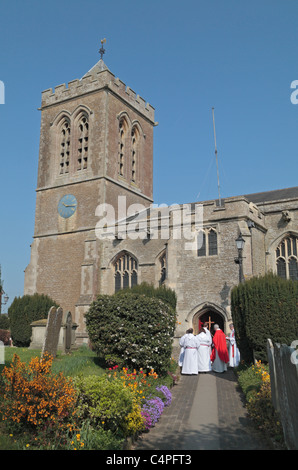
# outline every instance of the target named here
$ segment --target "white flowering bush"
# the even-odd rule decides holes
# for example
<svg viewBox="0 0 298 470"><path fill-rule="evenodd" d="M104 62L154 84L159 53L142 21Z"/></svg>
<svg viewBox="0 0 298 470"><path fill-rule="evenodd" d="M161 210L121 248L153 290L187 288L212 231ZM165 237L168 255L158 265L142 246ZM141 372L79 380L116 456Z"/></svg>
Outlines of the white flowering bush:
<svg viewBox="0 0 298 470"><path fill-rule="evenodd" d="M172 344L176 322L176 312L168 303L156 298L134 293L128 291L120 295L101 295L91 305L86 315L86 325L89 337L93 347L100 359L104 360L107 365L125 366L132 369L153 369L160 374L166 373L169 368L172 351Z"/></svg>

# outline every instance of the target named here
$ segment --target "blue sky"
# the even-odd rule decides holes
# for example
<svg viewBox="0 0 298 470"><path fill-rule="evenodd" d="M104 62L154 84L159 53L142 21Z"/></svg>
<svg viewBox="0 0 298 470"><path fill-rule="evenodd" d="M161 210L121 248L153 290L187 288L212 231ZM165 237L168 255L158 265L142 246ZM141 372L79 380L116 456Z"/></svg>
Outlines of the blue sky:
<svg viewBox="0 0 298 470"><path fill-rule="evenodd" d="M211 108L215 107L215 114L221 193L222 197L297 186L298 128L298 106L291 103L291 82L298 79L298 3L293 0L187 0L126 0L79 0L0 0L0 79L5 85L5 103L0 106L1 167L0 173L1 217L0 261L5 290L10 298L8 306L15 296L23 295L24 270L30 259L30 247L34 230L35 194L39 145L41 91L83 76L99 59L100 39L107 37L105 61L112 72L156 108L156 120L160 123L155 129L154 152L154 201L167 204L200 201L218 197Z"/></svg>

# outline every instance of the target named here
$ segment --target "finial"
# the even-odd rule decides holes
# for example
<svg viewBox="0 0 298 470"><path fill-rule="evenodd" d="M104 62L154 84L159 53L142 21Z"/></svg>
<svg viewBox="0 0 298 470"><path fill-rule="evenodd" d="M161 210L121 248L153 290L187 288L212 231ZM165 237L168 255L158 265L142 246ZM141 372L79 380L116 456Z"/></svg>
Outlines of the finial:
<svg viewBox="0 0 298 470"><path fill-rule="evenodd" d="M100 48L99 52L101 56L101 61L103 58L103 54L105 53L105 49L103 48L103 44L107 43L106 42L106 38L105 38L101 40L101 50Z"/></svg>

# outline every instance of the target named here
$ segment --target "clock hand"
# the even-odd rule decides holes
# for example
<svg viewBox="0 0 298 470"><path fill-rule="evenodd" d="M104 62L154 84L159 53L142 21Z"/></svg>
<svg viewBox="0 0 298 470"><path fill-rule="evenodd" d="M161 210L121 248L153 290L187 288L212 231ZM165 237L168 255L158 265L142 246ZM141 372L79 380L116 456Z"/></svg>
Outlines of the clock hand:
<svg viewBox="0 0 298 470"><path fill-rule="evenodd" d="M61 203L66 207L75 207L76 205L75 204L71 205L68 205L64 203Z"/></svg>

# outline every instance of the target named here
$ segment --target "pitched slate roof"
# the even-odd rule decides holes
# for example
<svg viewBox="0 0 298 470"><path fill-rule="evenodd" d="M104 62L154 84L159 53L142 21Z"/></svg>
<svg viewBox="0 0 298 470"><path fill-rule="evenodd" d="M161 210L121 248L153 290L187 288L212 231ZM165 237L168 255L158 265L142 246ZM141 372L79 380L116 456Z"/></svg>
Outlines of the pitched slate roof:
<svg viewBox="0 0 298 470"><path fill-rule="evenodd" d="M298 198L298 186L295 187L270 191L257 193L252 194L244 195L248 200L256 204L262 204L262 203L274 201L279 200L283 200L287 199Z"/></svg>

